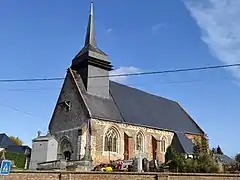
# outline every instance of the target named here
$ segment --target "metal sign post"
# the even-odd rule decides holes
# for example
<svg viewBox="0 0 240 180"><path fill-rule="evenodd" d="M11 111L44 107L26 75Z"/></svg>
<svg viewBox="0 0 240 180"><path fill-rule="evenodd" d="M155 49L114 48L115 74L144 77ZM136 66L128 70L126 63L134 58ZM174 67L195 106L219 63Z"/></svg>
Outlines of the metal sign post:
<svg viewBox="0 0 240 180"><path fill-rule="evenodd" d="M1 176L2 174L2 180L4 180L4 176L7 175L9 175L9 173L11 169L11 161L7 160L3 160L1 164L0 173Z"/></svg>

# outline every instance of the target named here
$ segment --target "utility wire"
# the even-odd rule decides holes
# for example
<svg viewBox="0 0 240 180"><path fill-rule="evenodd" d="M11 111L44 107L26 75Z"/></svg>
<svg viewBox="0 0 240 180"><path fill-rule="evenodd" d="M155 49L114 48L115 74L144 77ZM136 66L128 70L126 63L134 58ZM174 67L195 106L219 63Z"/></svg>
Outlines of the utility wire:
<svg viewBox="0 0 240 180"><path fill-rule="evenodd" d="M160 84L162 85L167 84L180 84L200 82L214 81L223 80L228 80L232 78L230 77L224 76L226 77L220 77L211 79L201 78L197 79L181 80L163 81L154 81L154 83L155 85ZM53 88L18 88L4 89L0 89L0 91L15 92L31 92L48 91L52 91L59 90L62 88L58 88L57 87ZM91 86L91 88L96 88L96 89L100 88L104 88L108 86ZM146 83L137 83L133 85L143 85Z"/></svg>
<svg viewBox="0 0 240 180"><path fill-rule="evenodd" d="M15 92L21 92L32 91L36 92L41 91L52 91L62 89L60 87L58 88L18 88L4 89L0 89L0 91L5 91L12 92L10 91Z"/></svg>
<svg viewBox="0 0 240 180"><path fill-rule="evenodd" d="M113 75L115 74L109 76L109 77L113 77L128 76L145 75L161 74L174 73L182 72L195 71L206 70L215 69L224 68L235 67L239 67L240 65L240 63L235 64L222 65L212 66L201 67L191 68L180 69L170 70L157 71L147 72L131 73L121 74L117 74ZM93 78L100 77L107 77L105 76L93 76Z"/></svg>
<svg viewBox="0 0 240 180"><path fill-rule="evenodd" d="M17 112L19 112L24 114L30 116L42 119L49 119L47 118L41 117L33 114L29 112L19 110L18 108L15 108L1 103L0 106L6 108L13 110Z"/></svg>
<svg viewBox="0 0 240 180"><path fill-rule="evenodd" d="M178 73L182 72L197 71L203 70L218 69L222 68L239 67L240 65L240 63L236 64L220 65L215 66L211 66L199 67L192 68L178 69L172 70L154 71L146 72L130 73L118 74L114 74L106 76L92 76L88 78L96 78L113 77L131 76L153 75L156 74ZM57 81L62 80L65 78L57 77L55 78L37 78L19 79L0 79L0 83L4 83L19 82L30 82L47 81Z"/></svg>

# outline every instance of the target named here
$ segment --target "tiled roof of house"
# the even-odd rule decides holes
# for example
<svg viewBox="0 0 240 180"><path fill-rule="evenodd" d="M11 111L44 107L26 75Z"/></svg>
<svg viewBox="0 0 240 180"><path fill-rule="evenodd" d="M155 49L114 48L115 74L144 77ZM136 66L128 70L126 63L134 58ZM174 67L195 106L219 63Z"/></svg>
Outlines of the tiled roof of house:
<svg viewBox="0 0 240 180"><path fill-rule="evenodd" d="M16 145L5 133L1 133L3 134L0 134L0 146L1 148L5 148L11 145Z"/></svg>
<svg viewBox="0 0 240 180"><path fill-rule="evenodd" d="M230 165L238 163L235 161L235 160L224 154L223 155L221 154L214 154L214 156L218 158L220 161L221 162L224 164Z"/></svg>
<svg viewBox="0 0 240 180"><path fill-rule="evenodd" d="M20 153L27 153L27 150L29 154L31 152L31 148L28 146L13 145L11 145L7 147L6 150L11 152Z"/></svg>

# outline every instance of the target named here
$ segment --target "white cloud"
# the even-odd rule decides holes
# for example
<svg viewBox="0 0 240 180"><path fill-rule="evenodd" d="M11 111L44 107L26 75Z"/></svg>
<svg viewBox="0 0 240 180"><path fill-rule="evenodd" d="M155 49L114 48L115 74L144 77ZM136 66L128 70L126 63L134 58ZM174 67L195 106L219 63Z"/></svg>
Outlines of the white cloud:
<svg viewBox="0 0 240 180"><path fill-rule="evenodd" d="M111 77L111 75L118 75L122 74L137 73L141 71L138 68L130 66L131 67L121 67L112 71L110 71L110 79L114 81L123 83L126 82L126 81L128 77L129 76L119 76Z"/></svg>
<svg viewBox="0 0 240 180"><path fill-rule="evenodd" d="M240 63L240 23L239 19L240 15L240 0L182 0L190 12L192 16L196 21L197 25L201 28L202 32L202 39L207 45L211 53L218 59L225 64L229 64ZM240 68L233 68L229 69L233 74L236 77L240 78Z"/></svg>
<svg viewBox="0 0 240 180"><path fill-rule="evenodd" d="M109 28L105 31L108 33L112 32L114 30L111 28Z"/></svg>
<svg viewBox="0 0 240 180"><path fill-rule="evenodd" d="M161 28L165 27L165 25L160 23L158 24L156 24L152 26L152 32L155 33Z"/></svg>

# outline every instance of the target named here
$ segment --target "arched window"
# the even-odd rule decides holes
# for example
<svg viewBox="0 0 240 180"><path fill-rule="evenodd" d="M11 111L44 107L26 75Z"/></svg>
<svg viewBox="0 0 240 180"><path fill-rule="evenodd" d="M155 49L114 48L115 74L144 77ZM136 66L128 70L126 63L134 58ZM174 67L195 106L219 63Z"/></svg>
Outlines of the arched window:
<svg viewBox="0 0 240 180"><path fill-rule="evenodd" d="M161 152L165 152L166 150L166 138L164 136L161 140Z"/></svg>
<svg viewBox="0 0 240 180"><path fill-rule="evenodd" d="M118 138L118 134L115 128L110 128L106 133L104 139L104 151L117 152L117 146Z"/></svg>
<svg viewBox="0 0 240 180"><path fill-rule="evenodd" d="M139 132L136 137L136 149L140 151L143 151L143 134Z"/></svg>

